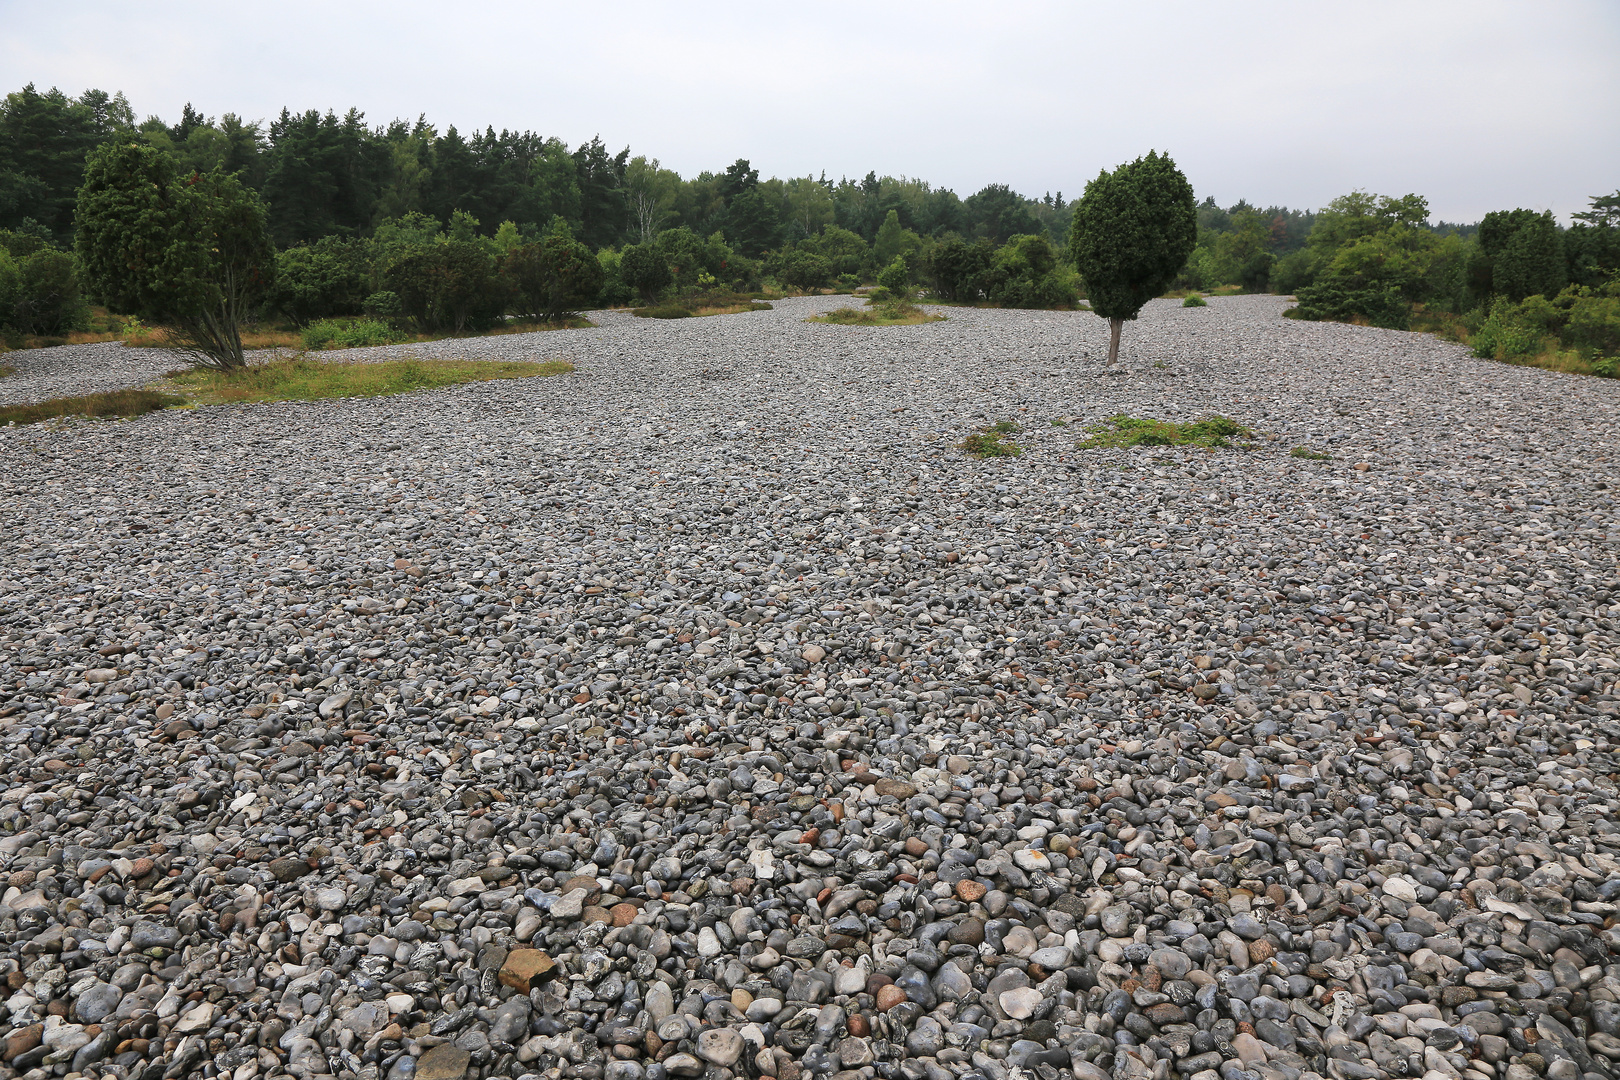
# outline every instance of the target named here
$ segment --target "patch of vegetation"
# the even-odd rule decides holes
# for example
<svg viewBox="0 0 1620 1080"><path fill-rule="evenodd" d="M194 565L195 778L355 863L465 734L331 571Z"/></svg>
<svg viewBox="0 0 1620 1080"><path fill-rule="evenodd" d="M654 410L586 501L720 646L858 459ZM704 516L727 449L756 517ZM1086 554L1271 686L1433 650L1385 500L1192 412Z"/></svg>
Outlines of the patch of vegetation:
<svg viewBox="0 0 1620 1080"><path fill-rule="evenodd" d="M378 320L366 318L351 321L332 319L319 320L311 324L302 331L301 338L303 347L308 350L320 350L377 346L393 344L401 340L402 336L391 326Z"/></svg>
<svg viewBox="0 0 1620 1080"><path fill-rule="evenodd" d="M1197 293L1193 293L1185 297L1181 306L1185 308L1195 308L1208 306L1206 301L1203 296Z"/></svg>
<svg viewBox="0 0 1620 1080"><path fill-rule="evenodd" d="M1060 428L1068 426L1068 422L1060 418L1055 418L1050 421L1050 426Z"/></svg>
<svg viewBox="0 0 1620 1080"><path fill-rule="evenodd" d="M573 372L573 365L563 361L537 363L407 359L372 363L348 363L299 357L252 365L230 373L202 370L176 372L169 378L195 402L206 404L383 396L472 382L557 375Z"/></svg>
<svg viewBox="0 0 1620 1080"><path fill-rule="evenodd" d="M1190 422L1176 422L1118 414L1099 424L1086 426L1092 437L1078 444L1077 449L1112 448L1143 446L1196 446L1208 448L1230 447L1233 439L1253 439L1255 432L1236 421L1217 415Z"/></svg>
<svg viewBox="0 0 1620 1080"><path fill-rule="evenodd" d="M1301 459L1323 461L1332 459L1330 454L1313 450L1305 446L1295 446L1290 451L1289 457Z"/></svg>
<svg viewBox="0 0 1620 1080"><path fill-rule="evenodd" d="M638 317L670 319L732 314L773 309L772 305L752 295L721 289L690 293L655 304L632 309L630 313Z"/></svg>
<svg viewBox="0 0 1620 1080"><path fill-rule="evenodd" d="M1022 430L1019 424L1011 420L1004 420L977 430L966 437L959 447L970 455L979 458L1022 456L1023 449L1006 437Z"/></svg>
<svg viewBox="0 0 1620 1080"><path fill-rule="evenodd" d="M41 403L0 407L0 424L24 424L75 416L108 418L119 417L134 417L185 403L182 398L163 392L146 389L129 389L82 396L51 399Z"/></svg>
<svg viewBox="0 0 1620 1080"><path fill-rule="evenodd" d="M820 316L813 316L805 321L828 323L838 325L871 326L905 326L945 320L945 316L924 311L915 304L903 299L891 300L870 303L864 308L840 308Z"/></svg>

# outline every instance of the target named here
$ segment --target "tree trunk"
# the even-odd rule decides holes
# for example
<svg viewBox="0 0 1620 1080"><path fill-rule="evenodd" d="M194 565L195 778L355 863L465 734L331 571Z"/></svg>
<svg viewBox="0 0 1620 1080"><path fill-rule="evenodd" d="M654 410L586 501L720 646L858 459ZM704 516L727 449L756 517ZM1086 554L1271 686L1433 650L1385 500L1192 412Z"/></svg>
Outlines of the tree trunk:
<svg viewBox="0 0 1620 1080"><path fill-rule="evenodd" d="M1109 319L1110 331L1109 362L1111 366L1117 363L1122 329L1124 320L1120 318L1113 318Z"/></svg>

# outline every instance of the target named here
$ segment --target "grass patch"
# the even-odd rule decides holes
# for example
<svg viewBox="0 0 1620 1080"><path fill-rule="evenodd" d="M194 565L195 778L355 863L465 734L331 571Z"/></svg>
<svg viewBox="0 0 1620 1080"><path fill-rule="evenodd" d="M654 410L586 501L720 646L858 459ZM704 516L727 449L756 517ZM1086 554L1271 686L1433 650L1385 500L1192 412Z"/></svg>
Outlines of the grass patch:
<svg viewBox="0 0 1620 1080"><path fill-rule="evenodd" d="M175 372L169 379L195 402L205 404L384 396L471 382L558 375L574 371L573 364L561 361L539 363L409 359L372 363L346 363L297 357L260 364L229 373L198 369Z"/></svg>
<svg viewBox="0 0 1620 1080"><path fill-rule="evenodd" d="M720 315L772 310L772 305L753 295L727 290L710 290L681 296L655 304L631 309L631 314L645 318L671 319Z"/></svg>
<svg viewBox="0 0 1620 1080"><path fill-rule="evenodd" d="M183 399L168 393L146 389L130 389L75 397L51 399L41 403L0 407L0 424L24 424L75 416L108 418L117 417L134 417L184 403Z"/></svg>
<svg viewBox="0 0 1620 1080"><path fill-rule="evenodd" d="M1236 421L1217 415L1182 423L1117 414L1102 423L1086 427L1092 437L1076 445L1078 449L1113 448L1144 446L1196 446L1208 448L1229 447L1232 439L1252 439L1256 433Z"/></svg>
<svg viewBox="0 0 1620 1080"><path fill-rule="evenodd" d="M970 433L958 447L972 456L981 458L1020 457L1024 450L1006 437L1023 429L1013 420L1004 420Z"/></svg>
<svg viewBox="0 0 1620 1080"><path fill-rule="evenodd" d="M870 303L864 308L840 308L823 315L811 317L805 321L851 326L905 326L945 320L945 316L925 311L907 300L892 300L880 303Z"/></svg>
<svg viewBox="0 0 1620 1080"><path fill-rule="evenodd" d="M1181 306L1185 308L1190 308L1207 307L1207 301L1199 293L1193 293L1185 297Z"/></svg>
<svg viewBox="0 0 1620 1080"><path fill-rule="evenodd" d="M1290 451L1289 456L1293 458L1321 461L1332 460L1331 454L1314 450L1304 446L1295 446Z"/></svg>

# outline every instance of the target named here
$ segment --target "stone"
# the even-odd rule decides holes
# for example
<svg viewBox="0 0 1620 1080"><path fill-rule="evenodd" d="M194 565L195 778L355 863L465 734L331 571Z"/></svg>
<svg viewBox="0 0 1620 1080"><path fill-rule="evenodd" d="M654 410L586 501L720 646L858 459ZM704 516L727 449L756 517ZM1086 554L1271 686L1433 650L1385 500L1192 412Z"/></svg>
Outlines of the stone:
<svg viewBox="0 0 1620 1080"><path fill-rule="evenodd" d="M527 994L535 987L551 980L556 976L556 964L547 953L535 949L521 948L510 950L498 972L498 979L501 984L512 988L520 993Z"/></svg>
<svg viewBox="0 0 1620 1080"><path fill-rule="evenodd" d="M418 1060L414 1080L462 1080L466 1075L471 1057L469 1052L453 1044L446 1043L427 1050Z"/></svg>
<svg viewBox="0 0 1620 1080"><path fill-rule="evenodd" d="M1010 1018L1021 1020L1032 1016L1043 1000L1043 996L1039 990L1029 987L1010 989L1000 993L997 999L1003 1012Z"/></svg>

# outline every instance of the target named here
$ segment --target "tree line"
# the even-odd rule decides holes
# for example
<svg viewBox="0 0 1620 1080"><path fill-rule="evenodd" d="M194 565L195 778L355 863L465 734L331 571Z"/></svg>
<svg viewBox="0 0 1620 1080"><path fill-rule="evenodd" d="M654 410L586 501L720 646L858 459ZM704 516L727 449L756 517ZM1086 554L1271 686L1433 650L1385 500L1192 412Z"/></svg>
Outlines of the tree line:
<svg viewBox="0 0 1620 1080"><path fill-rule="evenodd" d="M125 96L92 89L75 98L29 86L7 96L0 110L0 228L37 234L61 247L72 243L74 203L88 152L110 141L135 139L165 152L181 172L232 174L264 200L270 237L281 249L330 237L368 237L380 223L416 213L448 225L456 211L477 219L488 236L506 221L531 238L566 224L571 235L594 250L650 241L665 229L683 226L702 238L720 231L741 255L754 259L836 226L872 243L892 212L901 228L922 237L958 236L1000 244L1013 235L1037 234L1059 243L1067 233L1069 209L1060 194L1028 199L1003 184L992 184L966 198L918 179L889 177L762 179L746 160L686 179L648 156L612 151L598 137L570 149L562 140L528 131L441 132L423 118L372 126L359 111L283 113L266 125L229 114L210 119L187 105L176 124L152 117L138 123Z"/></svg>
<svg viewBox="0 0 1620 1080"><path fill-rule="evenodd" d="M0 103L0 329L48 335L72 326L89 310L79 285L96 261L82 207L119 214L117 197L85 203L87 161L150 179L153 191L171 192L162 216L172 257L195 260L200 197L262 231L253 259L231 270L236 309L305 326L322 319L367 315L429 332L475 330L515 315L554 320L578 308L648 302L666 293L721 288L810 290L878 281L926 286L941 300L1043 308L1074 307L1084 291L1095 303L1101 284L1082 273L1075 203L1059 194L1030 199L996 183L966 198L913 178L762 178L746 159L688 179L626 149L613 154L599 137L576 147L530 132L441 133L422 119L372 127L358 111L283 113L267 126L228 114L214 120L187 106L176 124L136 119L125 97L92 89L77 98L28 86ZM1547 214L1518 209L1494 212L1476 225L1432 224L1421 196L1388 197L1356 191L1317 211L1204 201L1176 218L1178 269L1167 285L1182 290L1236 289L1297 295L1296 316L1404 328L1449 314L1511 353L1539 333L1606 356L1620 351L1615 271L1620 264L1620 193L1600 198L1567 229ZM95 299L157 316L194 293L138 302L97 277Z"/></svg>

